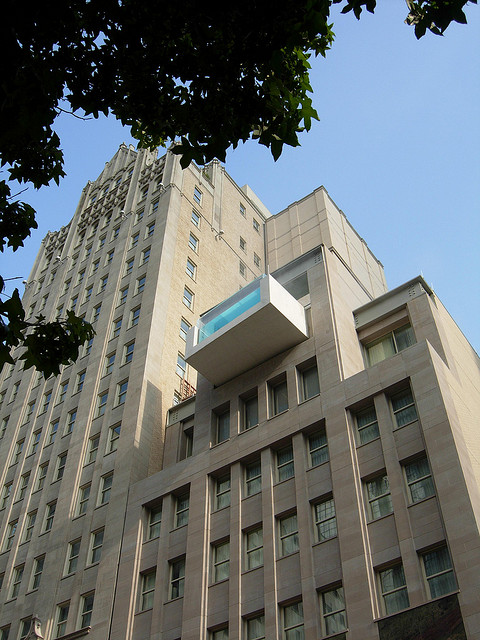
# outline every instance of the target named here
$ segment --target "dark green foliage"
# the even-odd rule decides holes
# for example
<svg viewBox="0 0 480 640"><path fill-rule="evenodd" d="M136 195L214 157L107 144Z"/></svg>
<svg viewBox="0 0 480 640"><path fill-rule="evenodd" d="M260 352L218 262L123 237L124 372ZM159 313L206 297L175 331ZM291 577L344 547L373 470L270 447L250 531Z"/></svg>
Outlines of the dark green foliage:
<svg viewBox="0 0 480 640"><path fill-rule="evenodd" d="M113 113L124 125L128 125L141 146L153 148L174 141L173 153L180 154L183 168L193 160L201 165L216 157L224 161L227 149L251 138L270 148L275 160L282 154L283 145L298 146L298 133L310 129L312 119L319 119L312 105L309 75L309 56L325 55L334 40L329 15L332 4L343 3L343 12L353 11L358 19L363 9L374 12L376 0L257 0L247 3L235 0L199 4L196 0L185 0L180 5L163 0L55 0L26 4L12 0L3 0L0 27L0 57L4 61L0 86L0 165L7 168L11 180L39 188L63 177L63 155L58 137L53 128L57 114L66 108L90 116ZM56 346L76 344L75 338L85 340L84 326L71 321L49 324L38 318L34 328L20 328L22 310L17 290L11 300L1 304L0 315L6 319L1 328L0 365L7 360L8 347L25 342L25 366L35 366L46 373L57 371L52 360L65 354ZM406 22L414 25L416 37L421 37L427 29L442 34L452 20L465 23L463 8L467 0L408 0L409 15ZM7 244L15 251L36 226L32 206L11 199L10 188L5 180L0 183L0 251ZM48 350L48 360L40 353Z"/></svg>

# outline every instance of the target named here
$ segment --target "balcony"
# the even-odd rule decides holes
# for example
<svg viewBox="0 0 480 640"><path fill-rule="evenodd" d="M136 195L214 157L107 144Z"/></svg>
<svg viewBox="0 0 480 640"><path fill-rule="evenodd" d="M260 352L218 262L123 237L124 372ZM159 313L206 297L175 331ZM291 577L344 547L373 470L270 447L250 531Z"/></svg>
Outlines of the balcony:
<svg viewBox="0 0 480 640"><path fill-rule="evenodd" d="M271 275L265 275L254 281L232 296L201 316L196 326L191 328L187 336L186 361L215 385L221 384L307 339L307 330L304 309Z"/></svg>

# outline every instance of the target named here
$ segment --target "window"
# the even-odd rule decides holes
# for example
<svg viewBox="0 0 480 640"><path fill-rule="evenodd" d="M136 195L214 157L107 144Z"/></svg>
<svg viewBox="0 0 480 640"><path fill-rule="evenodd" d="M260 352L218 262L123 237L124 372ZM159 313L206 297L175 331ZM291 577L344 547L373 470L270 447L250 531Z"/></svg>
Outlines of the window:
<svg viewBox="0 0 480 640"><path fill-rule="evenodd" d="M228 474L215 479L215 507L217 510L226 507L230 505L230 495L231 485L230 474Z"/></svg>
<svg viewBox="0 0 480 640"><path fill-rule="evenodd" d="M121 305L125 303L127 299L129 287L127 286L120 290L119 303L119 305Z"/></svg>
<svg viewBox="0 0 480 640"><path fill-rule="evenodd" d="M229 576L229 541L224 542L213 545L213 582L215 583L227 579Z"/></svg>
<svg viewBox="0 0 480 640"><path fill-rule="evenodd" d="M86 303L90 301L93 291L93 285L89 285L85 290L84 299L84 303Z"/></svg>
<svg viewBox="0 0 480 640"><path fill-rule="evenodd" d="M117 318L119 319L114 320L112 328L112 339L116 338L120 334L122 323L122 318Z"/></svg>
<svg viewBox="0 0 480 640"><path fill-rule="evenodd" d="M82 606L81 605L80 627L83 628L87 627L91 625L91 621L93 609L94 601L94 592L82 596L81 600Z"/></svg>
<svg viewBox="0 0 480 640"><path fill-rule="evenodd" d="M162 515L162 505L152 507L152 508L148 510L148 518L147 539L150 540L159 536L160 535Z"/></svg>
<svg viewBox="0 0 480 640"><path fill-rule="evenodd" d="M141 199L145 199L147 197L149 189L149 187L147 184L142 190L141 195Z"/></svg>
<svg viewBox="0 0 480 640"><path fill-rule="evenodd" d="M246 569L249 570L254 569L263 565L263 531L262 527L258 527L245 533L246 555Z"/></svg>
<svg viewBox="0 0 480 640"><path fill-rule="evenodd" d="M191 220L193 224L197 227L201 226L200 225L200 215L194 210L192 210Z"/></svg>
<svg viewBox="0 0 480 640"><path fill-rule="evenodd" d="M200 189L196 186L195 185L194 190L193 197L196 203L201 204L202 200L202 193Z"/></svg>
<svg viewBox="0 0 480 640"><path fill-rule="evenodd" d="M2 495L1 509L5 508L8 502L8 500L10 496L13 484L13 480L4 485Z"/></svg>
<svg viewBox="0 0 480 640"><path fill-rule="evenodd" d="M34 559L33 574L32 572L31 590L38 589L40 585L41 577L44 568L45 554Z"/></svg>
<svg viewBox="0 0 480 640"><path fill-rule="evenodd" d="M8 425L9 417L10 416L7 416L2 419L0 426L0 438L1 440L4 436ZM35 453L33 449L30 454ZM35 433L34 436L35 438ZM32 446L33 448L33 443Z"/></svg>
<svg viewBox="0 0 480 640"><path fill-rule="evenodd" d="M108 265L112 262L114 255L115 250L113 249L107 253L105 264Z"/></svg>
<svg viewBox="0 0 480 640"><path fill-rule="evenodd" d="M112 230L112 236L111 241L113 241L117 239L119 235L120 231L120 226L118 226Z"/></svg>
<svg viewBox="0 0 480 640"><path fill-rule="evenodd" d="M246 632L246 640L265 640L265 631L264 614L245 620Z"/></svg>
<svg viewBox="0 0 480 640"><path fill-rule="evenodd" d="M318 395L320 392L318 375L317 366L316 365L303 369L298 369L299 394L301 402L308 400L313 397Z"/></svg>
<svg viewBox="0 0 480 640"><path fill-rule="evenodd" d="M422 555L423 566L426 580L429 592L431 598L439 597L449 593L457 589L457 586L449 553L447 547L445 546L423 554Z"/></svg>
<svg viewBox="0 0 480 640"><path fill-rule="evenodd" d="M170 599L174 599L183 596L184 592L185 570L185 557L177 560L170 563Z"/></svg>
<svg viewBox="0 0 480 640"><path fill-rule="evenodd" d="M403 350L415 343L415 337L411 326L407 324L370 343L365 346L367 361L368 366L372 366L385 359L390 357Z"/></svg>
<svg viewBox="0 0 480 640"><path fill-rule="evenodd" d="M140 222L143 219L144 215L144 210L143 208L139 210L138 210L136 214L135 223L136 224Z"/></svg>
<svg viewBox="0 0 480 640"><path fill-rule="evenodd" d="M92 319L92 323L96 322L98 319L100 315L101 308L101 304L95 306L93 310Z"/></svg>
<svg viewBox="0 0 480 640"><path fill-rule="evenodd" d="M94 462L96 460L99 444L100 439L100 435L98 434L89 439L89 442L87 456L87 464Z"/></svg>
<svg viewBox="0 0 480 640"><path fill-rule="evenodd" d="M69 279L65 281L64 284L62 295L68 292L69 289L71 284L71 279Z"/></svg>
<svg viewBox="0 0 480 640"><path fill-rule="evenodd" d="M27 636L29 633L31 626L32 619L31 620L31 617L21 620L20 627L20 633L19 640L26 640Z"/></svg>
<svg viewBox="0 0 480 640"><path fill-rule="evenodd" d="M325 635L331 635L346 630L346 619L344 595L342 586L326 591L321 594L322 622L322 627Z"/></svg>
<svg viewBox="0 0 480 640"><path fill-rule="evenodd" d="M50 423L50 429L48 441L47 445L48 444L52 444L55 440L59 425L59 419L57 419Z"/></svg>
<svg viewBox="0 0 480 640"><path fill-rule="evenodd" d="M8 640L10 631L10 624L0 628L0 640Z"/></svg>
<svg viewBox="0 0 480 640"><path fill-rule="evenodd" d="M247 496L253 495L261 491L261 463L259 459L258 461L250 464L246 465L245 470L246 492Z"/></svg>
<svg viewBox="0 0 480 640"><path fill-rule="evenodd" d="M214 411L213 419L214 417L215 438L214 442L217 444L225 441L229 439L230 435L230 413L229 409L218 413Z"/></svg>
<svg viewBox="0 0 480 640"><path fill-rule="evenodd" d="M125 380L118 384L117 387L116 402L116 406L120 405L125 403L128 385L128 380Z"/></svg>
<svg viewBox="0 0 480 640"><path fill-rule="evenodd" d="M104 375L109 375L113 371L116 353L111 353L105 357L105 370Z"/></svg>
<svg viewBox="0 0 480 640"><path fill-rule="evenodd" d="M100 259L96 259L96 260L92 262L91 269L91 273L92 275L96 273L99 267L100 261Z"/></svg>
<svg viewBox="0 0 480 640"><path fill-rule="evenodd" d="M104 292L106 288L108 280L108 275L106 275L101 278L99 286L99 293Z"/></svg>
<svg viewBox="0 0 480 640"><path fill-rule="evenodd" d="M388 478L386 474L383 475L366 482L367 497L369 505L370 518L375 519L389 514L393 512L393 508L391 498Z"/></svg>
<svg viewBox="0 0 480 640"><path fill-rule="evenodd" d="M40 465L37 477L36 485L35 490L37 491L42 489L43 488L48 469L48 462L43 463L45 464Z"/></svg>
<svg viewBox="0 0 480 640"><path fill-rule="evenodd" d="M194 281L196 277L196 265L188 258L187 257L186 270L186 272Z"/></svg>
<svg viewBox="0 0 480 640"><path fill-rule="evenodd" d="M70 303L69 310L74 311L78 303L78 295L76 295L71 298Z"/></svg>
<svg viewBox="0 0 480 640"><path fill-rule="evenodd" d="M12 465L17 464L20 459L22 452L24 444L24 438L16 443L16 446L12 463Z"/></svg>
<svg viewBox="0 0 480 640"><path fill-rule="evenodd" d="M105 235L100 238L99 237L98 243L97 250L101 250L105 245L106 241L106 237Z"/></svg>
<svg viewBox="0 0 480 640"><path fill-rule="evenodd" d="M86 247L84 255L84 259L86 260L87 259L91 256L92 250L92 245L91 245L87 247Z"/></svg>
<svg viewBox="0 0 480 640"><path fill-rule="evenodd" d="M155 227L155 221L147 225L145 238L146 237L147 238L153 236Z"/></svg>
<svg viewBox="0 0 480 640"><path fill-rule="evenodd" d="M48 294L42 298L42 301L39 309L39 311L43 311L45 309L47 302L48 298Z"/></svg>
<svg viewBox="0 0 480 640"><path fill-rule="evenodd" d="M17 501L23 500L24 497L27 489L30 477L31 472L29 471L21 476L17 496Z"/></svg>
<svg viewBox="0 0 480 640"><path fill-rule="evenodd" d="M209 635L210 640L228 640L229 638L228 631L228 627L223 627L223 628L212 631Z"/></svg>
<svg viewBox="0 0 480 640"><path fill-rule="evenodd" d="M37 509L27 514L25 530L24 531L23 542L27 542L31 540L33 533L33 529L36 521Z"/></svg>
<svg viewBox="0 0 480 640"><path fill-rule="evenodd" d="M108 390L103 392L98 395L97 406L97 417L102 416L104 415L106 408L107 401L108 397Z"/></svg>
<svg viewBox="0 0 480 640"><path fill-rule="evenodd" d="M278 451L276 455L277 459L277 467L278 481L280 482L288 479L294 476L294 468L293 449L291 445Z"/></svg>
<svg viewBox="0 0 480 640"><path fill-rule="evenodd" d="M180 527L185 525L188 523L189 511L189 493L177 497L176 500L175 523L175 527Z"/></svg>
<svg viewBox="0 0 480 640"><path fill-rule="evenodd" d="M13 545L13 541L15 536L18 524L18 518L16 520L9 522L7 526L7 531L3 547L3 551L7 551L11 549Z"/></svg>
<svg viewBox="0 0 480 640"><path fill-rule="evenodd" d="M239 240L239 245L241 250L245 252L246 252L246 248L247 244L245 239L242 237L240 237Z"/></svg>
<svg viewBox="0 0 480 640"><path fill-rule="evenodd" d="M324 429L318 432L309 436L308 441L310 462L310 466L313 467L321 464L329 460L329 455L326 434Z"/></svg>
<svg viewBox="0 0 480 640"><path fill-rule="evenodd" d="M258 396L255 390L255 395L251 395L243 398L242 400L241 409L242 412L241 417L241 424L242 430L247 430L258 425Z"/></svg>
<svg viewBox="0 0 480 640"><path fill-rule="evenodd" d="M103 227L107 227L110 223L112 218L112 211L109 211L106 215L103 223ZM117 185L121 182L121 178L119 178L118 180L117 178L116 185L119 186Z"/></svg>
<svg viewBox="0 0 480 640"><path fill-rule="evenodd" d="M107 448L107 454L117 450L118 440L120 436L121 428L121 424L116 425L109 428L109 436Z"/></svg>
<svg viewBox="0 0 480 640"><path fill-rule="evenodd" d="M56 509L56 501L53 502L47 505L45 514L45 518L43 531L45 532L50 531L53 525L53 522Z"/></svg>
<svg viewBox="0 0 480 640"><path fill-rule="evenodd" d="M297 515L295 513L279 518L279 527L280 549L281 557L291 554L299 550Z"/></svg>
<svg viewBox="0 0 480 640"><path fill-rule="evenodd" d="M91 489L91 482L79 488L77 510L76 515L78 516L82 515L86 512Z"/></svg>
<svg viewBox="0 0 480 640"><path fill-rule="evenodd" d="M113 481L113 477L114 473L110 472L101 478L101 485L98 502L99 505L107 504L110 499L111 489Z"/></svg>
<svg viewBox="0 0 480 640"><path fill-rule="evenodd" d="M241 215L244 217L246 217L246 208L241 202L239 206L239 207Z"/></svg>
<svg viewBox="0 0 480 640"><path fill-rule="evenodd" d="M259 232L260 228L260 226L259 222L255 219L252 220L253 227L256 232Z"/></svg>
<svg viewBox="0 0 480 640"><path fill-rule="evenodd" d="M64 635L65 636L70 603L67 602L57 606L56 625L55 634L54 638L59 638Z"/></svg>
<svg viewBox="0 0 480 640"><path fill-rule="evenodd" d="M190 232L188 244L191 249L196 253L198 253L198 239L191 233Z"/></svg>
<svg viewBox="0 0 480 640"><path fill-rule="evenodd" d="M78 373L77 377L76 386L76 393L78 393L82 391L85 379L86 374L86 370L81 371L83 372Z"/></svg>
<svg viewBox="0 0 480 640"><path fill-rule="evenodd" d="M143 265L147 264L149 260L151 252L151 248L149 247L142 251L141 262L140 264Z"/></svg>
<svg viewBox="0 0 480 640"><path fill-rule="evenodd" d="M283 638L286 640L304 640L304 629L303 606L302 602L298 602L296 603L282 607L283 616Z"/></svg>
<svg viewBox="0 0 480 640"><path fill-rule="evenodd" d="M390 398L397 429L398 428L402 427L418 419L413 397L410 389L406 389L394 395Z"/></svg>
<svg viewBox="0 0 480 640"><path fill-rule="evenodd" d="M130 327L133 327L137 325L139 320L140 312L140 307L136 307L138 308L132 310L130 316Z"/></svg>
<svg viewBox="0 0 480 640"><path fill-rule="evenodd" d="M193 309L193 304L194 294L186 287L184 287L183 299L183 303L190 309Z"/></svg>
<svg viewBox="0 0 480 640"><path fill-rule="evenodd" d="M246 278L246 266L241 260L239 263L239 271L241 276L245 278Z"/></svg>
<svg viewBox="0 0 480 640"><path fill-rule="evenodd" d="M141 589L140 606L140 610L143 611L153 608L156 574L156 568L145 573L141 574Z"/></svg>
<svg viewBox="0 0 480 640"><path fill-rule="evenodd" d="M409 492L409 499L411 503L415 503L435 495L435 490L428 462L426 457L422 457L405 465L404 468L407 485Z"/></svg>
<svg viewBox="0 0 480 640"><path fill-rule="evenodd" d="M359 444L365 444L379 437L379 430L375 407L372 405L358 412L355 417L356 421Z"/></svg>
<svg viewBox="0 0 480 640"><path fill-rule="evenodd" d="M285 378L277 382L269 384L270 398L270 418L288 409L288 402L287 383Z"/></svg>
<svg viewBox="0 0 480 640"><path fill-rule="evenodd" d="M134 259L133 257L129 259L128 259L125 264L125 274L123 275L129 275L132 273L134 264Z"/></svg>
<svg viewBox="0 0 480 640"><path fill-rule="evenodd" d="M314 504L313 508L315 529L316 533L316 538L319 543L337 536L337 530L335 506L333 498L330 498L321 502Z"/></svg>
<svg viewBox="0 0 480 640"><path fill-rule="evenodd" d="M17 382L13 385L12 392L10 399L10 403L14 401L16 399L18 392L20 384L20 382ZM10 376L13 369L14 365L12 365L12 367L10 370Z"/></svg>
<svg viewBox="0 0 480 640"><path fill-rule="evenodd" d="M58 456L57 463L57 468L56 473L55 480L59 480L63 478L66 463L67 457L67 452L65 452Z"/></svg>
<svg viewBox="0 0 480 640"><path fill-rule="evenodd" d="M259 256L255 253L254 254L254 265L258 268L262 267L261 266L261 260Z"/></svg>
<svg viewBox="0 0 480 640"><path fill-rule="evenodd" d="M143 292L145 287L146 276L145 275L137 279L136 284L136 292L134 293L138 294Z"/></svg>
<svg viewBox="0 0 480 640"><path fill-rule="evenodd" d="M35 409L36 401L34 400L28 404L23 423L28 423ZM46 400L47 396L44 396L44 407ZM49 397L47 404L46 405L48 409L49 402L50 398ZM46 410L42 408L42 409L41 413L45 411ZM51 392L49 395L50 395L51 398Z"/></svg>
<svg viewBox="0 0 480 640"><path fill-rule="evenodd" d="M156 200L152 203L151 208L151 214L153 214L157 213L159 206L159 202L160 201Z"/></svg>
<svg viewBox="0 0 480 640"><path fill-rule="evenodd" d="M384 613L387 615L393 614L409 607L409 600L404 573L403 566L399 564L378 572Z"/></svg>
<svg viewBox="0 0 480 640"><path fill-rule="evenodd" d="M104 536L104 530L103 528L91 534L91 542L89 558L89 563L94 564L100 561L101 555Z"/></svg>
<svg viewBox="0 0 480 640"><path fill-rule="evenodd" d="M138 232L133 235L132 235L131 239L130 248L134 248L138 245L139 237L139 232Z"/></svg>
<svg viewBox="0 0 480 640"><path fill-rule="evenodd" d="M24 565L20 565L15 567L13 571L12 581L10 595L10 599L16 598L18 595L24 571Z"/></svg>
<svg viewBox="0 0 480 640"><path fill-rule="evenodd" d="M88 356L90 354L93 342L93 338L90 338L87 342L84 349L84 356Z"/></svg>

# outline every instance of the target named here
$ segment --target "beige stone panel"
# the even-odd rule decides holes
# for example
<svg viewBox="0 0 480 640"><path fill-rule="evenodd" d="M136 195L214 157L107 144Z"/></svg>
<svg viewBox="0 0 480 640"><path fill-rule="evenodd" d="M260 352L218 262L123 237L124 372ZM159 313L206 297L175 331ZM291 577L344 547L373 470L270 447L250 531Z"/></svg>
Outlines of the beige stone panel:
<svg viewBox="0 0 480 640"><path fill-rule="evenodd" d="M180 598L167 602L165 602L163 606L164 610L163 615L163 637L173 640L181 635L182 631L182 616L184 607L189 606L185 602L185 598Z"/></svg>
<svg viewBox="0 0 480 640"><path fill-rule="evenodd" d="M383 452L381 439L377 439L375 440L360 446L356 450L357 462L360 475L362 477L370 476L379 470L385 468L385 462Z"/></svg>
<svg viewBox="0 0 480 640"><path fill-rule="evenodd" d="M135 615L133 629L132 640L141 640L145 638L150 637L150 632L151 628L153 611L149 610Z"/></svg>
<svg viewBox="0 0 480 640"><path fill-rule="evenodd" d="M294 509L296 503L295 482L295 478L291 478L273 485L273 500L275 507L275 515L277 516Z"/></svg>
<svg viewBox="0 0 480 640"><path fill-rule="evenodd" d="M300 556L298 552L276 560L276 581L277 601L280 603L296 597L301 594L301 583Z"/></svg>
<svg viewBox="0 0 480 640"><path fill-rule="evenodd" d="M262 494L260 493L244 498L241 503L241 524L243 530L251 528L262 522Z"/></svg>
<svg viewBox="0 0 480 640"><path fill-rule="evenodd" d="M241 615L244 616L252 612L260 610L264 607L264 567L258 567L258 568L243 572L241 576Z"/></svg>
<svg viewBox="0 0 480 640"><path fill-rule="evenodd" d="M207 617L209 627L223 622L228 619L229 593L229 582L227 580L220 583L210 585L207 590Z"/></svg>
<svg viewBox="0 0 480 640"><path fill-rule="evenodd" d="M399 552L397 534L395 523L395 516L392 514L368 523L368 533L370 548L374 566L379 565L399 557Z"/></svg>
<svg viewBox="0 0 480 640"><path fill-rule="evenodd" d="M427 500L409 506L408 511L413 541L416 549L420 550L438 542L442 542L445 537L445 533L435 497L432 497Z"/></svg>
<svg viewBox="0 0 480 640"><path fill-rule="evenodd" d="M416 421L395 430L393 432L397 454L399 460L404 460L424 450L425 446L422 435L420 423Z"/></svg>
<svg viewBox="0 0 480 640"><path fill-rule="evenodd" d="M330 467L329 461L322 464L308 469L306 473L307 493L307 499L311 501L319 497L326 495L332 491L332 485Z"/></svg>
<svg viewBox="0 0 480 640"><path fill-rule="evenodd" d="M338 539L336 538L320 543L316 543L312 548L313 566L315 581L315 587L318 589L342 580L341 560Z"/></svg>

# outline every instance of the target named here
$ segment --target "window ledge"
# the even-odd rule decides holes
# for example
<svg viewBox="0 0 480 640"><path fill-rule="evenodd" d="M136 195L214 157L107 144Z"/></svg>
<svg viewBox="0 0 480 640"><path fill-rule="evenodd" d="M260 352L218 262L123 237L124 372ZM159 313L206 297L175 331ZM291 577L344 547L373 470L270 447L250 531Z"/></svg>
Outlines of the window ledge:
<svg viewBox="0 0 480 640"><path fill-rule="evenodd" d="M267 420L271 420L275 418L288 412L289 410L289 408L288 408L284 410L268 417Z"/></svg>
<svg viewBox="0 0 480 640"><path fill-rule="evenodd" d="M320 397L320 392L316 394L304 399L298 401L298 404L299 406L306 403L307 402L316 398Z"/></svg>
<svg viewBox="0 0 480 640"><path fill-rule="evenodd" d="M370 443L375 442L381 439L380 435L375 438L364 443L358 443L356 447L358 449L365 447L370 444Z"/></svg>
<svg viewBox="0 0 480 640"><path fill-rule="evenodd" d="M376 517L378 518L371 519L367 522L367 526L368 525L390 517L394 515L394 514L393 510L391 513L382 516Z"/></svg>
<svg viewBox="0 0 480 640"><path fill-rule="evenodd" d="M434 494L432 495L422 499L415 502L409 503L407 506L408 509L417 505L425 502L432 499L432 498L436 498L436 494Z"/></svg>

